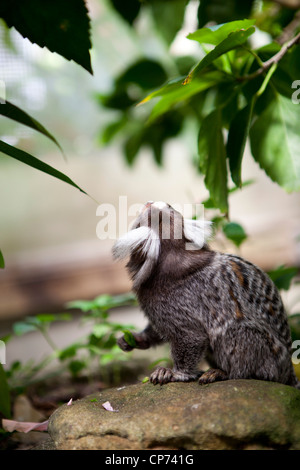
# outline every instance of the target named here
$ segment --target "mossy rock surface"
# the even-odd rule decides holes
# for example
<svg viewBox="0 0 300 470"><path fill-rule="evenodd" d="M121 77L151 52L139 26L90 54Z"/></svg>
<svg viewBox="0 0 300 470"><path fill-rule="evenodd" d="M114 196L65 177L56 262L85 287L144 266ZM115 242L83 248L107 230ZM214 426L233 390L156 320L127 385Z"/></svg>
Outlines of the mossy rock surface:
<svg viewBox="0 0 300 470"><path fill-rule="evenodd" d="M175 449L195 450L200 449L300 449L300 391L288 386L275 383L252 380L233 380L201 386L196 383L172 383L162 386L147 383L109 389L76 401L70 406L64 405L54 412L50 419L49 430L53 447L57 449L100 449L104 450ZM101 405L108 401L117 412L107 411Z"/></svg>

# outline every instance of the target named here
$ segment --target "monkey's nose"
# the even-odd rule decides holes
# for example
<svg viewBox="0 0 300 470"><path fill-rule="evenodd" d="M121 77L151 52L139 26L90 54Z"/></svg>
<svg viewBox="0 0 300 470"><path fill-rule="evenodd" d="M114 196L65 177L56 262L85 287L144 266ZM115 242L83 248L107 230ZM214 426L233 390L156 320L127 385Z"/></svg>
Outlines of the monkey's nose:
<svg viewBox="0 0 300 470"><path fill-rule="evenodd" d="M149 201L145 203L144 206L141 211L142 213L146 210L152 205L154 201Z"/></svg>

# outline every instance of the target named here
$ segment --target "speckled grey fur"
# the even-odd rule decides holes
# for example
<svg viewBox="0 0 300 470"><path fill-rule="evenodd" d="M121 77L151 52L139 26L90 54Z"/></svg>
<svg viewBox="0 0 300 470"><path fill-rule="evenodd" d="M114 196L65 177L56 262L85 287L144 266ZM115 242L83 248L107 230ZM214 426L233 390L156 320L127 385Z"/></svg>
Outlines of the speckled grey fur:
<svg viewBox="0 0 300 470"><path fill-rule="evenodd" d="M137 346L143 349L165 342L170 343L172 356L174 364L172 369L160 367L153 372L150 379L154 384L158 383L162 384L172 381L185 381L194 380L199 377L200 384L226 379L251 378L273 381L300 387L294 372L291 360L291 337L286 314L278 291L268 276L260 268L237 256L211 251L206 245L191 252L185 250L186 239L183 228L181 240L172 239L166 240L160 239L160 249L157 259L151 260L151 269L146 255L142 251L142 246L132 252L127 266L134 282L146 260L148 264L148 277L141 283L134 284L139 302L149 322L145 330L135 335ZM151 207L147 207L137 220L134 228L151 224ZM172 223L175 225L182 222L181 214L167 206L159 211L170 211ZM199 361L204 358L213 366L208 372L199 371ZM120 347L125 350L131 350L122 336L118 342ZM154 229L161 235L162 229L161 224Z"/></svg>

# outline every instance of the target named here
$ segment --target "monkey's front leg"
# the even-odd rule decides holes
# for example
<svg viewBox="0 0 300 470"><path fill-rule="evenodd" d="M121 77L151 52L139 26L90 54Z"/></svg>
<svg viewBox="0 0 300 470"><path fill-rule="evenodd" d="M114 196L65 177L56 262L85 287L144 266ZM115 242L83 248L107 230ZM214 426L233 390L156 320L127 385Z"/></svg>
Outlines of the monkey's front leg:
<svg viewBox="0 0 300 470"><path fill-rule="evenodd" d="M138 333L132 333L135 340L136 344L135 348L139 349L147 349L153 346L160 344L164 342L163 338L160 337L153 328L151 324L148 324L146 328L142 331ZM123 336L118 339L117 343L122 350L127 352L133 350L134 348L128 344Z"/></svg>
<svg viewBox="0 0 300 470"><path fill-rule="evenodd" d="M195 380L204 372L199 370L198 366L200 361L207 349L207 344L206 340L197 339L194 344L178 338L176 341L171 343L171 351L174 364L172 369L169 368L159 367L151 374L150 381L155 385L159 383L161 385L171 382L186 382Z"/></svg>

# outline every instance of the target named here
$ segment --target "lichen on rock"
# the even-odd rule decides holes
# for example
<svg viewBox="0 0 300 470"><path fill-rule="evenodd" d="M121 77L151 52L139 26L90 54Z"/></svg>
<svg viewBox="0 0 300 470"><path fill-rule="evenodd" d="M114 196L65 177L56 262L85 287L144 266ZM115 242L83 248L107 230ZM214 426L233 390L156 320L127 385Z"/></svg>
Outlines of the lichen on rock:
<svg viewBox="0 0 300 470"><path fill-rule="evenodd" d="M202 386L194 382L188 383L172 383L162 386L155 386L149 383L109 389L73 402L72 406L64 405L54 412L50 419L49 432L55 449L99 449L103 450L178 449L196 450L201 449L300 449L300 391L288 386L276 383L253 380L231 380ZM106 410L101 405L107 401L119 412L115 413Z"/></svg>

